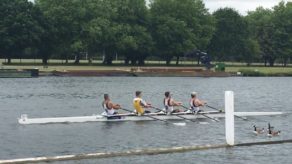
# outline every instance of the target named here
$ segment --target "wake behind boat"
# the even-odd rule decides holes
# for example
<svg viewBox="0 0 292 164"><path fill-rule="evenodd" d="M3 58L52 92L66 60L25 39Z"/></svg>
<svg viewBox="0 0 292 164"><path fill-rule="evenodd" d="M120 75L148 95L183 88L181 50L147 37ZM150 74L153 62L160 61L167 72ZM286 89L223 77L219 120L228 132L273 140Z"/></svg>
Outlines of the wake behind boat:
<svg viewBox="0 0 292 164"><path fill-rule="evenodd" d="M205 116L212 118L222 118L226 117L224 112L214 111L209 111L207 112L202 112L195 114L190 112L186 112L174 113L170 115L165 114L161 113L149 113L139 116L133 113L120 114L110 115L97 115L85 116L63 117L58 117L36 118L28 118L28 115L24 114L19 118L18 119L18 123L21 124L41 124L64 123L72 123L95 122L104 122L127 121L155 121L154 117L155 118L162 120L184 120L181 118L176 116L182 116L188 119L194 120L197 119L202 119L207 117ZM237 116L243 117L254 116L264 116L281 115L285 113L281 112L235 112L233 113ZM150 116L152 117L147 117Z"/></svg>

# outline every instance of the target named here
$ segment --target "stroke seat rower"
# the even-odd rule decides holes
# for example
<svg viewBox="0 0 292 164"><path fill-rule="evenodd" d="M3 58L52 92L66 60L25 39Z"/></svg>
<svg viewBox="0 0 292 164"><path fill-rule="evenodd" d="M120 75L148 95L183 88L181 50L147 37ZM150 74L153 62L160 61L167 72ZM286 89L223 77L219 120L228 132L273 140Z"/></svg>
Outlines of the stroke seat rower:
<svg viewBox="0 0 292 164"><path fill-rule="evenodd" d="M105 112L104 113L105 116L109 119L113 119L122 118L119 116L113 116L118 114L117 110L121 108L119 104L114 104L112 103L108 94L104 94L104 101L102 102L102 106Z"/></svg>
<svg viewBox="0 0 292 164"><path fill-rule="evenodd" d="M196 113L196 114L200 112L202 112L204 111L199 108L202 107L206 104L206 102L201 100L197 98L197 94L196 92L192 92L191 94L190 105L190 110L188 112Z"/></svg>

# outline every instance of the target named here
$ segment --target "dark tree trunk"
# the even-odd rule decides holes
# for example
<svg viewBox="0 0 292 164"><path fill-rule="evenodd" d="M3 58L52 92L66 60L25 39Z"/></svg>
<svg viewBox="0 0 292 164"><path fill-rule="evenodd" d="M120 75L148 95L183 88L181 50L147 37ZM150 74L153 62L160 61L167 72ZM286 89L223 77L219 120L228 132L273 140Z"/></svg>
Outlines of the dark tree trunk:
<svg viewBox="0 0 292 164"><path fill-rule="evenodd" d="M181 57L177 56L176 61L176 65L180 64L179 63L179 58Z"/></svg>
<svg viewBox="0 0 292 164"><path fill-rule="evenodd" d="M137 60L135 59L131 59L131 65L136 65L137 64Z"/></svg>
<svg viewBox="0 0 292 164"><path fill-rule="evenodd" d="M272 67L274 66L275 59L273 58L271 58L267 61L269 62L269 66Z"/></svg>
<svg viewBox="0 0 292 164"><path fill-rule="evenodd" d="M139 66L144 65L145 65L145 60L143 59L139 59L138 61L138 65L141 65Z"/></svg>
<svg viewBox="0 0 292 164"><path fill-rule="evenodd" d="M110 65L112 65L113 57L115 53L115 51L114 50L110 48L106 48L105 51L105 58L103 62L103 64Z"/></svg>
<svg viewBox="0 0 292 164"><path fill-rule="evenodd" d="M80 62L80 53L76 53L75 55L75 59L74 64L79 64Z"/></svg>
<svg viewBox="0 0 292 164"><path fill-rule="evenodd" d="M111 56L107 54L106 56L105 54L105 59L103 63L104 64L108 65L112 65L112 57Z"/></svg>
<svg viewBox="0 0 292 164"><path fill-rule="evenodd" d="M11 58L9 58L11 57L7 58L7 64L11 64Z"/></svg>
<svg viewBox="0 0 292 164"><path fill-rule="evenodd" d="M201 56L197 57L197 65L201 64L200 63L200 57Z"/></svg>
<svg viewBox="0 0 292 164"><path fill-rule="evenodd" d="M43 58L42 60L42 64L45 65L49 64L48 63L48 59L47 58Z"/></svg>
<svg viewBox="0 0 292 164"><path fill-rule="evenodd" d="M129 61L130 61L128 57L126 57L124 61L125 63L125 65L129 65Z"/></svg>
<svg viewBox="0 0 292 164"><path fill-rule="evenodd" d="M166 61L166 65L170 65L171 60L167 59Z"/></svg>
<svg viewBox="0 0 292 164"><path fill-rule="evenodd" d="M108 65L112 65L112 59L108 58L107 57L106 64Z"/></svg>
<svg viewBox="0 0 292 164"><path fill-rule="evenodd" d="M283 62L283 66L286 67L288 62L288 58L284 58Z"/></svg>
<svg viewBox="0 0 292 164"><path fill-rule="evenodd" d="M167 56L165 57L166 65L170 65L171 64L172 56L170 57L171 56Z"/></svg>

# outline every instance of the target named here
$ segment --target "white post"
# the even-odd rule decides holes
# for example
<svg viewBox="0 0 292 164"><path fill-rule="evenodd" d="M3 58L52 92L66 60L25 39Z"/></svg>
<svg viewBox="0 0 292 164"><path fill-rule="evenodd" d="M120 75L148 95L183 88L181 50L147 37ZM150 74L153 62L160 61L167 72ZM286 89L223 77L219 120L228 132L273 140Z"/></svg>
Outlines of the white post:
<svg viewBox="0 0 292 164"><path fill-rule="evenodd" d="M226 141L228 145L233 146L234 144L234 95L233 91L225 91L225 129Z"/></svg>

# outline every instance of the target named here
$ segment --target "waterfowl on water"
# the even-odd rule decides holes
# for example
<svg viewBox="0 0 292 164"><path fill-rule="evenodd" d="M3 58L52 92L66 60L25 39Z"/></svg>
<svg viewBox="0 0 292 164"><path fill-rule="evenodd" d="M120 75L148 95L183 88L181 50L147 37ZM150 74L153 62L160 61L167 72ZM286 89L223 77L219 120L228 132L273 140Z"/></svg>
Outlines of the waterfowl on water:
<svg viewBox="0 0 292 164"><path fill-rule="evenodd" d="M252 126L254 127L254 129L253 133L257 135L259 134L263 134L265 132L264 128L261 129L256 127L256 125Z"/></svg>
<svg viewBox="0 0 292 164"><path fill-rule="evenodd" d="M276 131L268 130L268 132L267 136L271 137L274 136L279 136L281 132L280 130L278 131Z"/></svg>
<svg viewBox="0 0 292 164"><path fill-rule="evenodd" d="M271 130L275 127L271 127L270 124L269 122L268 126L268 130L267 128L268 132L267 136L271 137L274 136L279 136L281 132L279 129L279 131L275 131Z"/></svg>

